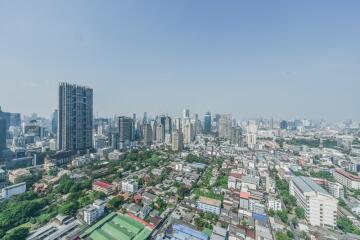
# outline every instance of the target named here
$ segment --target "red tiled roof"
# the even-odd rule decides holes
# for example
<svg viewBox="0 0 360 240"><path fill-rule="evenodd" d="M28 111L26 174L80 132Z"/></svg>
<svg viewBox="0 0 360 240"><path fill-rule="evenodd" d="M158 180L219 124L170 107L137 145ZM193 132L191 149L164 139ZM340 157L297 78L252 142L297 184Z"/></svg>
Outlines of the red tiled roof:
<svg viewBox="0 0 360 240"><path fill-rule="evenodd" d="M237 178L241 178L242 176L242 174L240 173L231 173L230 175L233 177Z"/></svg>
<svg viewBox="0 0 360 240"><path fill-rule="evenodd" d="M349 178L354 181L360 181L360 176L357 176L345 171L342 169L336 169L335 171L340 174L348 178Z"/></svg>
<svg viewBox="0 0 360 240"><path fill-rule="evenodd" d="M248 192L240 192L240 198L246 199L250 198L250 193Z"/></svg>
<svg viewBox="0 0 360 240"><path fill-rule="evenodd" d="M251 237L249 238L255 239L255 232L254 231L250 229L246 229L246 236Z"/></svg>
<svg viewBox="0 0 360 240"><path fill-rule="evenodd" d="M111 188L112 186L112 185L106 182L102 181L97 181L93 184L95 185L103 188Z"/></svg>
<svg viewBox="0 0 360 240"><path fill-rule="evenodd" d="M131 213L127 213L130 217L139 222L145 225L146 226L147 226L151 228L155 228L156 226L154 224L150 223L147 222Z"/></svg>

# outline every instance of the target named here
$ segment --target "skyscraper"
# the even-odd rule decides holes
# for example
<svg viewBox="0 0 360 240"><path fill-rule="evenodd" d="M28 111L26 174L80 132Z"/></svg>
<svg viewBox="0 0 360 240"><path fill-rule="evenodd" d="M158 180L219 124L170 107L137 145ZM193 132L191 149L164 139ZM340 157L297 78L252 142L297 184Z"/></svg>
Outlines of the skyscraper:
<svg viewBox="0 0 360 240"><path fill-rule="evenodd" d="M190 144L193 140L194 132L194 128L193 124L189 123L187 123L184 127L183 132L184 130L184 144Z"/></svg>
<svg viewBox="0 0 360 240"><path fill-rule="evenodd" d="M19 113L3 112L0 106L0 118L2 118L6 120L6 129L8 130L10 126L14 126L19 127L21 126L21 115Z"/></svg>
<svg viewBox="0 0 360 240"><path fill-rule="evenodd" d="M144 125L144 144L148 146L150 146L152 144L153 138L152 133L152 129L151 124L148 123Z"/></svg>
<svg viewBox="0 0 360 240"><path fill-rule="evenodd" d="M252 149L255 147L257 139L257 127L255 123L253 122L249 122L247 128L247 132L246 139L248 147Z"/></svg>
<svg viewBox="0 0 360 240"><path fill-rule="evenodd" d="M181 151L183 148L183 135L181 131L177 130L173 132L172 137L172 150L175 151Z"/></svg>
<svg viewBox="0 0 360 240"><path fill-rule="evenodd" d="M122 116L118 118L119 136L119 138L120 148L124 148L130 145L130 144L134 139L134 126L133 119L125 116Z"/></svg>
<svg viewBox="0 0 360 240"><path fill-rule="evenodd" d="M238 146L242 146L243 144L242 131L241 127L237 126L235 126L231 128L231 134L230 143Z"/></svg>
<svg viewBox="0 0 360 240"><path fill-rule="evenodd" d="M219 137L222 138L226 139L230 139L231 134L231 130L232 124L231 115L229 114L223 114L220 116L219 125Z"/></svg>
<svg viewBox="0 0 360 240"><path fill-rule="evenodd" d="M208 112L204 115L204 126L203 126L205 134L206 133L210 133L211 131L211 114L212 113Z"/></svg>
<svg viewBox="0 0 360 240"><path fill-rule="evenodd" d="M55 110L54 111L52 115L51 124L51 130L53 134L57 134L58 120L58 110L57 109Z"/></svg>
<svg viewBox="0 0 360 240"><path fill-rule="evenodd" d="M68 83L60 83L59 88L58 124L58 150L71 151L83 150L92 148L93 112L93 89Z"/></svg>
<svg viewBox="0 0 360 240"><path fill-rule="evenodd" d="M163 143L165 141L164 126L163 124L159 123L158 125L157 123L156 134L156 141L159 143Z"/></svg>
<svg viewBox="0 0 360 240"><path fill-rule="evenodd" d="M176 130L177 130L181 131L182 127L181 122L182 124L181 120L182 119L178 117L174 119L174 124L173 128Z"/></svg>
<svg viewBox="0 0 360 240"><path fill-rule="evenodd" d="M188 109L184 109L183 112L183 118L185 119L186 118L190 118L190 110Z"/></svg>

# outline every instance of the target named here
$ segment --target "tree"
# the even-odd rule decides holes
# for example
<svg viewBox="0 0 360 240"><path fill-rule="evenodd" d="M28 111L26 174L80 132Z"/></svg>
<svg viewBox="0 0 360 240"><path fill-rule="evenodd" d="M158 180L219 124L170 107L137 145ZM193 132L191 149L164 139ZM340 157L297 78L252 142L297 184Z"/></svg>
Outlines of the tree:
<svg viewBox="0 0 360 240"><path fill-rule="evenodd" d="M111 208L114 209L118 209L120 206L121 205L123 204L123 197L119 196L115 196L117 197L112 198L108 203Z"/></svg>
<svg viewBox="0 0 360 240"><path fill-rule="evenodd" d="M280 218L283 223L287 224L288 222L288 217L287 212L283 210L284 211L276 211L276 215Z"/></svg>
<svg viewBox="0 0 360 240"><path fill-rule="evenodd" d="M305 213L304 209L300 207L296 207L295 209L295 213L298 218L300 219L304 219L305 215Z"/></svg>
<svg viewBox="0 0 360 240"><path fill-rule="evenodd" d="M353 224L349 219L345 217L342 217L337 220L337 225L342 231L351 233L353 230Z"/></svg>
<svg viewBox="0 0 360 240"><path fill-rule="evenodd" d="M78 208L78 206L77 202L68 202L70 203L65 203L65 204L60 206L59 209L59 213L66 215L71 215L75 214Z"/></svg>
<svg viewBox="0 0 360 240"><path fill-rule="evenodd" d="M29 229L26 227L19 227L14 229L13 229L8 232L2 239L5 240L25 240L29 232Z"/></svg>
<svg viewBox="0 0 360 240"><path fill-rule="evenodd" d="M287 234L282 232L276 232L276 240L289 240L289 238Z"/></svg>

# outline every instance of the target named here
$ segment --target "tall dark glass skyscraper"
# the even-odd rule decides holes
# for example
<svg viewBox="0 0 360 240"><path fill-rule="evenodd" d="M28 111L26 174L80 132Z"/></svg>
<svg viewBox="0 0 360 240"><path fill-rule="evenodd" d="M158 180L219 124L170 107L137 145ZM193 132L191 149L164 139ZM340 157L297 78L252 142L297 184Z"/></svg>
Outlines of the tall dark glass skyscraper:
<svg viewBox="0 0 360 240"><path fill-rule="evenodd" d="M130 144L134 139L134 123L133 119L129 117L122 116L118 118L119 136L120 148L124 148L130 145Z"/></svg>
<svg viewBox="0 0 360 240"><path fill-rule="evenodd" d="M68 83L60 83L59 88L58 124L58 150L71 151L84 150L92 148L92 139L93 117L93 89Z"/></svg>
<svg viewBox="0 0 360 240"><path fill-rule="evenodd" d="M204 115L204 126L203 128L205 133L209 133L211 130L211 123L212 125L211 118L211 114L212 113L208 112Z"/></svg>

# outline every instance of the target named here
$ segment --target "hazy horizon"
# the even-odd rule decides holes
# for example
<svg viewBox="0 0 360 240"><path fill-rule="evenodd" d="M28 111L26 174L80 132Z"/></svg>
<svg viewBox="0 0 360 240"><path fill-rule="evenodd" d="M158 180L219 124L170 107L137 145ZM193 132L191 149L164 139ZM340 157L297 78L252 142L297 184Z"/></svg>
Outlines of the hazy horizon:
<svg viewBox="0 0 360 240"><path fill-rule="evenodd" d="M358 105L360 101L360 27L359 1L302 1L296 2L282 1L93 1L0 1L0 105L4 111L17 112L25 114L37 113L48 118L57 105L58 83L65 82L84 85L94 89L94 115L105 116L139 114L146 111L152 116L157 113L180 116L184 107L201 116L208 111L215 113L230 113L236 118L274 117L280 119L308 118L335 121L351 119L360 120Z"/></svg>

